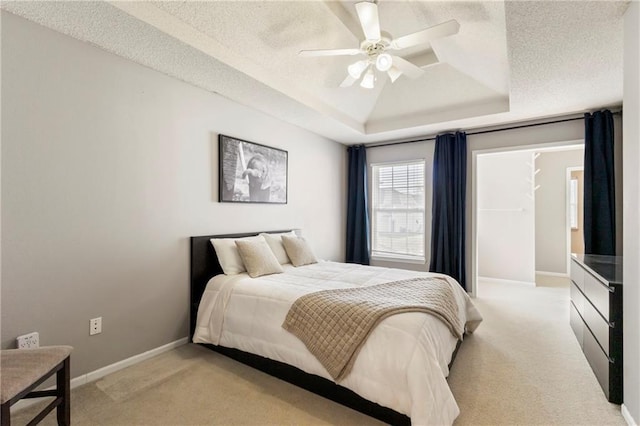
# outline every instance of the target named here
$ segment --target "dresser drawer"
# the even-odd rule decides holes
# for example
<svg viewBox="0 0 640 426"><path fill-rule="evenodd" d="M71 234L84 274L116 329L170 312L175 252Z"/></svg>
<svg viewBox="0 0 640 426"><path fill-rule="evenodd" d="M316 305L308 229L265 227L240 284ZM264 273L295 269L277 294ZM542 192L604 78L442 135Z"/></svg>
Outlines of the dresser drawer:
<svg viewBox="0 0 640 426"><path fill-rule="evenodd" d="M582 319L578 313L576 308L572 302L570 302L570 325L576 337L581 348L583 347L583 342L584 324Z"/></svg>
<svg viewBox="0 0 640 426"><path fill-rule="evenodd" d="M599 344L607 356L609 355L609 334L610 330L609 323L605 321L595 308L588 301L584 301L583 316L584 321Z"/></svg>
<svg viewBox="0 0 640 426"><path fill-rule="evenodd" d="M622 257L587 254L585 255L573 255L570 264L571 283L570 290L570 325L581 346L586 358L609 402L620 404L624 400L623 383L623 319L622 310L623 300Z"/></svg>
<svg viewBox="0 0 640 426"><path fill-rule="evenodd" d="M570 265L570 277L573 282L575 282L578 287L582 290L584 289L584 278L585 272L582 266L579 265L575 260L571 260Z"/></svg>
<svg viewBox="0 0 640 426"><path fill-rule="evenodd" d="M583 337L583 351L596 377L608 399L609 399L610 387L609 377L610 371L610 364L609 359L601 349L593 336L588 330L584 330Z"/></svg>
<svg viewBox="0 0 640 426"><path fill-rule="evenodd" d="M599 280L589 273L584 273L584 294L591 302L604 318L609 322L609 312L610 294L609 287L605 285Z"/></svg>
<svg viewBox="0 0 640 426"><path fill-rule="evenodd" d="M570 287L570 298L574 305L576 309L580 315L584 315L584 305L585 301L582 292L578 288L576 283L571 282Z"/></svg>

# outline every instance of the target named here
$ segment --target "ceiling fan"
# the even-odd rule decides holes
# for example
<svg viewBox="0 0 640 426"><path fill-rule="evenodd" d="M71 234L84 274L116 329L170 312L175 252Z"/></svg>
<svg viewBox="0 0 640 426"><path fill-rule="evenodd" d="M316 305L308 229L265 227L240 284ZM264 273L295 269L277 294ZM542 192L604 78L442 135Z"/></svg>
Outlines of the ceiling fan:
<svg viewBox="0 0 640 426"><path fill-rule="evenodd" d="M365 38L361 43L359 48L304 50L300 51L298 55L304 57L355 55L365 55L364 59L355 62L347 67L348 75L339 87L347 87L351 86L362 77L360 86L365 88L372 89L376 80L375 70L386 72L392 83L396 81L403 74L411 78L417 78L424 74L423 69L399 56L388 53L426 43L435 39L455 34L459 31L460 25L456 20L450 20L401 37L393 39L389 34L380 30L378 11L378 6L375 2L363 1L355 4L356 10Z"/></svg>

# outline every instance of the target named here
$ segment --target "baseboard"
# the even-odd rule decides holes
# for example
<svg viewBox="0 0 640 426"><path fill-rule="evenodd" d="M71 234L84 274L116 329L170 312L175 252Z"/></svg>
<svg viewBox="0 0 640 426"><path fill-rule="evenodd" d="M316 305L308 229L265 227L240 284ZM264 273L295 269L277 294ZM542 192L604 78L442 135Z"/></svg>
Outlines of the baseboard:
<svg viewBox="0 0 640 426"><path fill-rule="evenodd" d="M541 275L548 276L559 277L568 278L569 276L569 274L565 273L549 272L545 271L535 271L536 274Z"/></svg>
<svg viewBox="0 0 640 426"><path fill-rule="evenodd" d="M621 406L621 412L623 417L629 426L638 426L637 422L636 422L627 408L623 403Z"/></svg>
<svg viewBox="0 0 640 426"><path fill-rule="evenodd" d="M525 285L535 287L535 282L521 281L503 279L488 277L483 277L479 276L477 281L483 280L492 281L505 284Z"/></svg>
<svg viewBox="0 0 640 426"><path fill-rule="evenodd" d="M70 383L71 389L97 380L107 375L118 371L146 360L165 352L172 350L189 342L189 338L185 337L175 341L145 352L101 368L80 376L71 379ZM32 399L24 399L19 401L11 407L11 412L23 409L40 401L44 398L34 398ZM55 385L46 389L55 389Z"/></svg>
<svg viewBox="0 0 640 426"><path fill-rule="evenodd" d="M86 374L85 377L85 381L81 384L79 380L77 385L93 382L107 375L136 364L140 362L188 343L189 339L186 337L162 346L134 356L107 366ZM76 380L81 379L82 377L73 379ZM74 387L72 379L72 388Z"/></svg>

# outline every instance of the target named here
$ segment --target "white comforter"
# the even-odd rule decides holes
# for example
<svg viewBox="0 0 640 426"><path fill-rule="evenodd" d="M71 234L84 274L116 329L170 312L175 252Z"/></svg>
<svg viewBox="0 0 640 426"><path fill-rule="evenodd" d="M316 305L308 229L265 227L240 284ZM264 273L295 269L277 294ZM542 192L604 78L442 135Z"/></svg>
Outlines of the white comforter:
<svg viewBox="0 0 640 426"><path fill-rule="evenodd" d="M394 269L329 262L320 263L296 268L289 265L283 265L286 273L252 278L245 273L231 276L219 275L210 280L201 300L193 342L209 343L238 349L292 365L310 373L332 380L327 371L295 336L284 330L281 326L292 303L300 296L323 289L343 288L379 284L419 276L441 275ZM460 412L447 383L448 365L457 342L445 324L432 315L417 312L393 315L382 321L370 335L360 352L349 375L339 383L365 398L409 416L413 425L442 424L451 425ZM454 289L461 319L468 332L472 332L482 319L466 292L450 277L446 277Z"/></svg>

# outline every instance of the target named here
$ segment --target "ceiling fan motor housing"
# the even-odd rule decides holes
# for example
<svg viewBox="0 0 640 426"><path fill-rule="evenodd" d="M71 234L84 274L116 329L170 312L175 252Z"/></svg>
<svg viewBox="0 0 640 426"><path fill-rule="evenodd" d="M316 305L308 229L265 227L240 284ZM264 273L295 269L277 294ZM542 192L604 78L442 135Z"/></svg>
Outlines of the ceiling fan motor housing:
<svg viewBox="0 0 640 426"><path fill-rule="evenodd" d="M391 46L391 38L384 36L378 40L373 42L369 40L364 40L361 42L360 49L366 54L370 57L374 57L382 53L386 50Z"/></svg>

